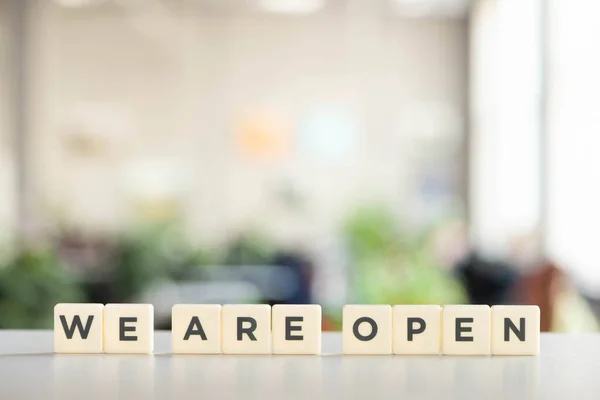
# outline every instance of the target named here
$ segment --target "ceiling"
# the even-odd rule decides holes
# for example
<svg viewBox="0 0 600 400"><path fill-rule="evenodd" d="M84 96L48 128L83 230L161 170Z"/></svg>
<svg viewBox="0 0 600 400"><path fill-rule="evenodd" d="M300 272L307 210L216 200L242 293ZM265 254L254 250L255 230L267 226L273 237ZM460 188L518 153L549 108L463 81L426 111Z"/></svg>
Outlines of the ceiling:
<svg viewBox="0 0 600 400"><path fill-rule="evenodd" d="M58 6L75 10L88 9L124 9L129 11L151 7L160 7L188 12L195 12L212 15L231 15L276 14L294 16L331 13L349 10L385 12L408 18L465 18L474 0L53 0Z"/></svg>

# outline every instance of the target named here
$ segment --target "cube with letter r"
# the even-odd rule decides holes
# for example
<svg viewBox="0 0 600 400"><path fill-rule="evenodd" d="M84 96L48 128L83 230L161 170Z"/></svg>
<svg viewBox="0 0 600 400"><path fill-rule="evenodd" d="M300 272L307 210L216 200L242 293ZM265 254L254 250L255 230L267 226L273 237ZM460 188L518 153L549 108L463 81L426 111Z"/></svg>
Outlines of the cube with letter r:
<svg viewBox="0 0 600 400"><path fill-rule="evenodd" d="M104 304L66 303L59 303L54 308L54 351L57 353L102 353L103 349L103 316Z"/></svg>
<svg viewBox="0 0 600 400"><path fill-rule="evenodd" d="M221 336L222 352L225 354L271 354L271 306L262 304L257 304L247 305L241 304L239 305L224 305L221 312L222 326Z"/></svg>

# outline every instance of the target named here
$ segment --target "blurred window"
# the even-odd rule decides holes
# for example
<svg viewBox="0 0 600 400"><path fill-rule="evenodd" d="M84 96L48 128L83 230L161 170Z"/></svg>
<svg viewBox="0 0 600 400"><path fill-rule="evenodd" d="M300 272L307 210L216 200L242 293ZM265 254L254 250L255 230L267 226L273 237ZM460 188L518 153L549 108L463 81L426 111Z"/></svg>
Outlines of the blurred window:
<svg viewBox="0 0 600 400"><path fill-rule="evenodd" d="M538 226L540 215L540 124L541 45L540 36L541 0L484 0L476 3L474 8L471 40L472 74L472 110L471 156L470 175L471 233L475 246L487 255L504 257L513 250L513 246L518 239L534 234Z"/></svg>
<svg viewBox="0 0 600 400"><path fill-rule="evenodd" d="M571 274L583 290L597 295L600 291L600 253L597 239L600 216L600 122L597 97L600 92L600 55L598 41L600 30L598 19L600 3L596 1L576 0L554 0L549 2L550 52L548 128L549 132L549 173L548 236L546 245L551 256L559 261Z"/></svg>

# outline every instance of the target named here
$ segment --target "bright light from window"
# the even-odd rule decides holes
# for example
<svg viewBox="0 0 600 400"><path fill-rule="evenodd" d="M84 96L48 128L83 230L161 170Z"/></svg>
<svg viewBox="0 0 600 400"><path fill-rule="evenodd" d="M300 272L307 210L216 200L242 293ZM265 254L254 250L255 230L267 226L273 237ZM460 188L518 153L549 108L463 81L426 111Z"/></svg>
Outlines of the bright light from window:
<svg viewBox="0 0 600 400"><path fill-rule="evenodd" d="M470 0L391 0L392 6L400 16L411 18L442 17L458 17L465 16L471 2Z"/></svg>
<svg viewBox="0 0 600 400"><path fill-rule="evenodd" d="M54 0L57 4L63 7L68 8L80 8L92 6L100 4L104 2L106 2L106 0Z"/></svg>
<svg viewBox="0 0 600 400"><path fill-rule="evenodd" d="M598 223L600 219L600 134L600 121L597 108L597 97L600 90L600 60L597 41L600 30L597 20L600 2L581 0L555 0L550 2L550 68L549 131L549 177L548 238L546 245L551 257L567 270L582 290L597 294L600 289L600 253L598 249Z"/></svg>
<svg viewBox="0 0 600 400"><path fill-rule="evenodd" d="M259 0L260 7L266 11L275 13L292 14L308 14L313 13L321 9L325 5L325 0Z"/></svg>
<svg viewBox="0 0 600 400"><path fill-rule="evenodd" d="M510 253L512 242L517 238L532 233L537 227L540 214L539 168L540 160L539 93L540 83L539 1L499 0L487 0L479 3L475 11L472 42L473 66L472 153L471 176L472 238L476 247L489 256L505 256Z"/></svg>

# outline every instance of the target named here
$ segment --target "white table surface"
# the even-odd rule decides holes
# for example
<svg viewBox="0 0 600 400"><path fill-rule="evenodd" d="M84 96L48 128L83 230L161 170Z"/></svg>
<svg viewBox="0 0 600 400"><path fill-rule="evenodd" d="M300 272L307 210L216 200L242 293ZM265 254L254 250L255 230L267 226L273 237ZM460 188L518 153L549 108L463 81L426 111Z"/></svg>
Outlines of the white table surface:
<svg viewBox="0 0 600 400"><path fill-rule="evenodd" d="M156 332L155 355L53 355L53 333L49 331L0 331L0 399L193 399L337 399L353 398L358 399L528 399L532 398L573 399L600 399L600 334L561 335L543 334L541 340L541 354L537 357L360 356L341 355L341 335L337 333L323 333L323 356L199 356L170 354L170 332Z"/></svg>

